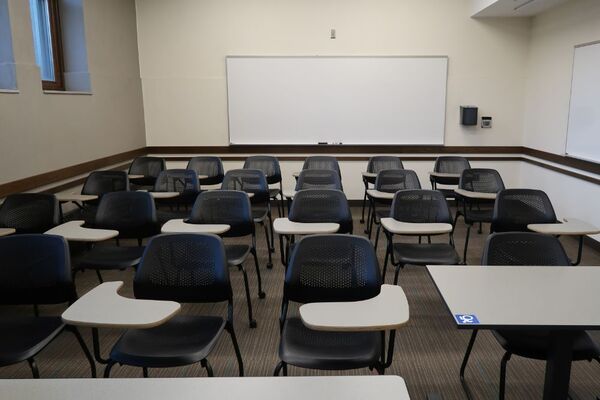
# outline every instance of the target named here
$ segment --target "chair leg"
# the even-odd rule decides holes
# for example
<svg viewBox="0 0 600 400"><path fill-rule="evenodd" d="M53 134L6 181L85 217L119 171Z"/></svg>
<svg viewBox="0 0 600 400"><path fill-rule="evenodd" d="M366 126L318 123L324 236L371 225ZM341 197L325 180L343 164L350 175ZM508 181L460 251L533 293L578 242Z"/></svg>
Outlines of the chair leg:
<svg viewBox="0 0 600 400"><path fill-rule="evenodd" d="M262 288L262 280L256 250L257 249L253 248L251 250L252 255L253 255L258 285L258 297L262 299L264 299L266 295Z"/></svg>
<svg viewBox="0 0 600 400"><path fill-rule="evenodd" d="M97 275L98 279L101 284L104 282L101 274L99 269L96 269L95 271Z"/></svg>
<svg viewBox="0 0 600 400"><path fill-rule="evenodd" d="M511 357L511 353L507 352L506 352L503 357L501 361L500 378L499 396L499 400L504 400L505 396L506 374L506 369L508 360L509 361Z"/></svg>
<svg viewBox="0 0 600 400"><path fill-rule="evenodd" d="M372 206L371 202L369 202L367 214L367 219L364 232L366 234L370 234L369 228L371 215L372 215Z"/></svg>
<svg viewBox="0 0 600 400"><path fill-rule="evenodd" d="M283 376L288 376L288 368L287 363L284 363L283 366L283 370L282 368L283 374Z"/></svg>
<svg viewBox="0 0 600 400"><path fill-rule="evenodd" d="M274 238L273 221L272 214L270 210L268 212L269 227L270 237L270 245L269 249L271 253L274 253L275 251L274 242Z"/></svg>
<svg viewBox="0 0 600 400"><path fill-rule="evenodd" d="M473 330L472 334L468 343L468 345L463 358L460 369L460 380L464 382L464 375L467 364L473 347L477 336L478 330Z"/></svg>
<svg viewBox="0 0 600 400"><path fill-rule="evenodd" d="M379 238L381 230L382 225L380 223L377 228L377 230L375 240L374 248L377 249L378 245Z"/></svg>
<svg viewBox="0 0 600 400"><path fill-rule="evenodd" d="M467 252L469 241L470 235L471 225L467 225L467 230L466 234L464 250L463 255L463 264L466 265L467 263Z"/></svg>
<svg viewBox="0 0 600 400"><path fill-rule="evenodd" d="M280 361L277 365L274 371L273 376L279 376L281 370L284 368L285 364L283 361Z"/></svg>
<svg viewBox="0 0 600 400"><path fill-rule="evenodd" d="M143 376L144 378L148 378L149 376L148 372L148 368L146 367L142 367Z"/></svg>
<svg viewBox="0 0 600 400"><path fill-rule="evenodd" d="M403 265L399 265L395 267L397 268L396 269L394 279L394 285L397 285L398 283L399 273L400 269L404 267Z"/></svg>
<svg viewBox="0 0 600 400"><path fill-rule="evenodd" d="M367 197L367 193L365 188L362 204L362 211L361 216L360 223L364 223L365 222L364 220Z"/></svg>
<svg viewBox="0 0 600 400"><path fill-rule="evenodd" d="M272 264L271 247L270 238L267 225L263 222L262 224L264 228L265 234L265 238L267 245L268 259L267 268L271 269L272 268Z"/></svg>
<svg viewBox="0 0 600 400"><path fill-rule="evenodd" d="M247 303L248 313L249 324L250 328L256 328L257 324L253 317L252 305L251 300L250 294L247 274L245 270L242 265L239 265L238 268L242 272L245 286L245 290Z"/></svg>
<svg viewBox="0 0 600 400"><path fill-rule="evenodd" d="M112 367L115 365L115 361L111 360L110 359L106 365L104 372L104 378L109 378Z"/></svg>
<svg viewBox="0 0 600 400"><path fill-rule="evenodd" d="M27 359L29 365L32 372L32 375L34 379L39 379L40 377L39 370L37 366L37 364L34 358L32 357Z"/></svg>
<svg viewBox="0 0 600 400"><path fill-rule="evenodd" d="M74 334L88 361L90 365L91 371L91 375L94 379L97 376L96 365L93 357L85 343L80 333L76 327L71 325L67 325L67 330Z"/></svg>
<svg viewBox="0 0 600 400"><path fill-rule="evenodd" d="M212 377L214 376L212 368L210 364L207 359L202 359L201 362L201 366L205 368L207 372L208 377Z"/></svg>
<svg viewBox="0 0 600 400"><path fill-rule="evenodd" d="M230 335L236 356L238 364L239 376L244 376L244 371L243 362L241 354L235 333L234 329L232 324L228 322L225 327L225 328Z"/></svg>

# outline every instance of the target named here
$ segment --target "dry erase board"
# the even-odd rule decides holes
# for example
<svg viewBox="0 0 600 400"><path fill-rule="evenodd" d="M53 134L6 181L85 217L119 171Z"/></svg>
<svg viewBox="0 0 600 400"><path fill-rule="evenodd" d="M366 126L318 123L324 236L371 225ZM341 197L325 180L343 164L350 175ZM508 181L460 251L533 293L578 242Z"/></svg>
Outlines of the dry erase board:
<svg viewBox="0 0 600 400"><path fill-rule="evenodd" d="M431 144L440 145L444 143L448 58L444 56L418 57L389 56L381 57L335 56L278 57L263 56L230 56L226 58L228 102L229 138L231 144L316 144L321 142L351 144Z"/></svg>
<svg viewBox="0 0 600 400"><path fill-rule="evenodd" d="M575 47L569 116L566 149L567 155L592 161L600 162L600 42Z"/></svg>

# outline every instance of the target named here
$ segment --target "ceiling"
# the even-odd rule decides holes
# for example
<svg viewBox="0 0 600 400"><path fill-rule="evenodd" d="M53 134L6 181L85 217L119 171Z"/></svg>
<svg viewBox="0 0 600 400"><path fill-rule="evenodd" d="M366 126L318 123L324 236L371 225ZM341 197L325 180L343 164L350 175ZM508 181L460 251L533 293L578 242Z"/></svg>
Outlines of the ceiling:
<svg viewBox="0 0 600 400"><path fill-rule="evenodd" d="M473 12L472 17L476 18L493 17L530 17L541 13L560 4L564 3L571 0L473 0Z"/></svg>

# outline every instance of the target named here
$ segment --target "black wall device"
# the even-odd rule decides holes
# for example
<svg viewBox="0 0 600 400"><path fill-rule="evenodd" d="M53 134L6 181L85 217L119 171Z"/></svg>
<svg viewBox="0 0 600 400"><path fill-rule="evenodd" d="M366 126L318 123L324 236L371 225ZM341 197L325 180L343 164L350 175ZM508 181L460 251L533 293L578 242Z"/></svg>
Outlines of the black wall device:
<svg viewBox="0 0 600 400"><path fill-rule="evenodd" d="M462 125L471 126L477 125L478 121L478 108L474 106L460 106L460 120Z"/></svg>

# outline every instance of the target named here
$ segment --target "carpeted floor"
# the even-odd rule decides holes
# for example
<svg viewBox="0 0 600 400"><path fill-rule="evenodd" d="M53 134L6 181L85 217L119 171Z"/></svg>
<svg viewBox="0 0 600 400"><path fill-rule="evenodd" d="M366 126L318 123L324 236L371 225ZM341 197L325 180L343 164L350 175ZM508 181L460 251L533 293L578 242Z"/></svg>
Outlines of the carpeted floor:
<svg viewBox="0 0 600 400"><path fill-rule="evenodd" d="M458 331L426 271L419 267L408 267L400 272L400 282L410 302L410 322L398 331L393 365L385 373L401 375L406 381L412 399L424 399L426 394L434 392L442 394L444 399L466 399L459 380L459 367L470 335L469 331ZM254 269L251 261L247 262L257 329L248 328L242 276L239 271L231 269L231 278L234 289L235 315L235 327L243 358L247 376L271 376L278 360L277 351L279 338L278 321L282 294L283 268L279 260L279 251L274 256L274 269L266 269L267 254L262 229L258 229L258 242L264 289L267 294L265 300L258 299ZM476 400L497 398L501 349L489 332L481 332L478 338L467 371L467 379ZM73 336L65 332L36 358L42 378L66 378L89 377L89 367ZM545 363L515 357L509 362L507 380L507 399L541 399ZM593 399L600 394L600 367L598 363L576 362L572 370L572 391L579 399ZM235 376L238 372L229 336L225 334L209 359L217 376ZM198 365L181 368L149 370L152 377L186 377L205 376L205 371ZM470 243L468 264L478 264L486 234L474 232ZM0 368L0 378L28 378L32 376L26 363ZM87 272L76 276L77 292L82 295L98 283L94 272ZM324 372L290 367L289 375L315 375L370 374L370 370ZM223 314L226 307L219 305L185 305L183 312ZM133 271L117 272L104 273L105 280L125 280L124 295L130 295ZM121 332L105 329L100 331L103 353L107 354ZM111 373L113 377L142 377L142 369L116 366ZM585 247L582 265L600 265L600 253ZM456 245L460 255L464 244L465 226L461 218L457 224L455 236ZM32 307L2 307L0 315L32 312ZM364 225L360 223L360 208L354 208L354 233L363 235ZM575 257L576 241L567 238L562 240L569 254ZM41 308L43 314L59 314L64 306L47 306ZM91 334L89 329L81 330L91 349ZM378 253L383 264L384 243L380 241ZM391 283L392 275L388 273L387 282ZM595 338L600 341L600 335L594 333ZM485 233L490 227L484 226Z"/></svg>

